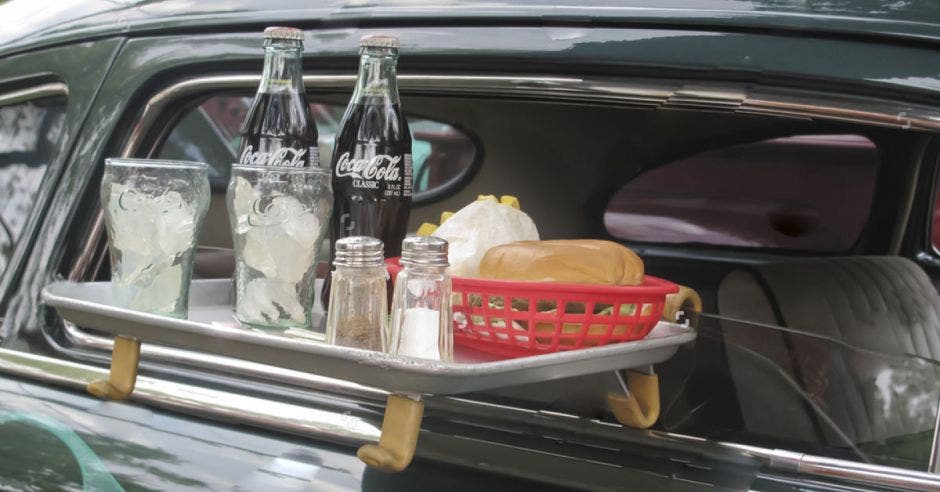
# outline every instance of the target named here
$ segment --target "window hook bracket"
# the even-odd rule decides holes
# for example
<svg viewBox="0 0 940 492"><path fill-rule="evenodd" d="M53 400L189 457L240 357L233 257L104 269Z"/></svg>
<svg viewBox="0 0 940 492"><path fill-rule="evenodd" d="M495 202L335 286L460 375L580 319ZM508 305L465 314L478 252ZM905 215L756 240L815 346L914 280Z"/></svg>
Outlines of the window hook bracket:
<svg viewBox="0 0 940 492"><path fill-rule="evenodd" d="M133 338L121 336L115 336L110 371L107 379L96 380L89 383L86 388L88 392L101 398L112 400L123 400L128 398L133 391L136 383L140 354L140 340Z"/></svg>

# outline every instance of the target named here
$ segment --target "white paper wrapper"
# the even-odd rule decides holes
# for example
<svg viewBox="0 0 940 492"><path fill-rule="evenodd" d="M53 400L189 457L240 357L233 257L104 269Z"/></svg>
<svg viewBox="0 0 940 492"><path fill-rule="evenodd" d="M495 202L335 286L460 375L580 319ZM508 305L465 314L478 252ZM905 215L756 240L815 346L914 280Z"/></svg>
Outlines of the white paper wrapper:
<svg viewBox="0 0 940 492"><path fill-rule="evenodd" d="M449 241L449 259L452 274L457 276L476 277L479 273L479 265L486 250L499 245L524 240L539 240L538 232L534 222L527 214L515 208L490 200L478 200L464 207L443 223L432 235Z"/></svg>

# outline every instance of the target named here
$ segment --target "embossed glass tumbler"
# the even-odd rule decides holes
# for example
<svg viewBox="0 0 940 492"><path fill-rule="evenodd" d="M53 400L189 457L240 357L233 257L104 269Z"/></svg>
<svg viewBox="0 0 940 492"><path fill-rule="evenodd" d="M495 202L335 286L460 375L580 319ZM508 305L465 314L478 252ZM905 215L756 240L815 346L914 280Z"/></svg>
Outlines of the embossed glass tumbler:
<svg viewBox="0 0 940 492"><path fill-rule="evenodd" d="M207 211L210 195L206 163L160 160L111 158L106 160L100 193L109 242L112 292L117 306L178 318L186 318L194 253L200 228Z"/></svg>
<svg viewBox="0 0 940 492"><path fill-rule="evenodd" d="M328 229L333 200L330 170L319 168L233 165L227 196L227 202L236 256L235 284L236 288L235 317L246 325L274 328L310 328L315 289L314 285L317 261L323 259L321 248Z"/></svg>

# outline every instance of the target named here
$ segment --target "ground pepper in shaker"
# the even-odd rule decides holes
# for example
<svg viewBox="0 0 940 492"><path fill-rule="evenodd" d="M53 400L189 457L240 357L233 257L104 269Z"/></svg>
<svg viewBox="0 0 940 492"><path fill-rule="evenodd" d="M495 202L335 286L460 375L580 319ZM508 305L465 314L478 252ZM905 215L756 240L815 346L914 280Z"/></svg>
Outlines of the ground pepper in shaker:
<svg viewBox="0 0 940 492"><path fill-rule="evenodd" d="M327 317L326 339L328 343L350 347L383 352L387 351L386 334L388 306L387 287L388 274L384 262L382 241L375 238L364 236L354 236L338 240L335 245L334 269L332 273L332 292L329 302Z"/></svg>
<svg viewBox="0 0 940 492"><path fill-rule="evenodd" d="M451 279L449 270L447 241L433 236L407 237L402 244L401 262L403 269L397 276L393 295L390 334L389 353L433 360L453 361L453 330L451 318Z"/></svg>

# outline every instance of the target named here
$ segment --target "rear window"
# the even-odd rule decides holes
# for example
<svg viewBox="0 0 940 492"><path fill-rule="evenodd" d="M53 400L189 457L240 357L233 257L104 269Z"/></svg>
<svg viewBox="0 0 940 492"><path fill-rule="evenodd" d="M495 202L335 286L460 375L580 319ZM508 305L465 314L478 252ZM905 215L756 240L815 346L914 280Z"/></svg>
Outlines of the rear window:
<svg viewBox="0 0 940 492"><path fill-rule="evenodd" d="M870 139L858 135L802 135L771 139L710 150L648 170L625 184L610 201L604 215L605 228L614 237L628 241L677 244L693 244L835 252L848 250L855 244L866 222L871 207L879 158L877 147Z"/></svg>

